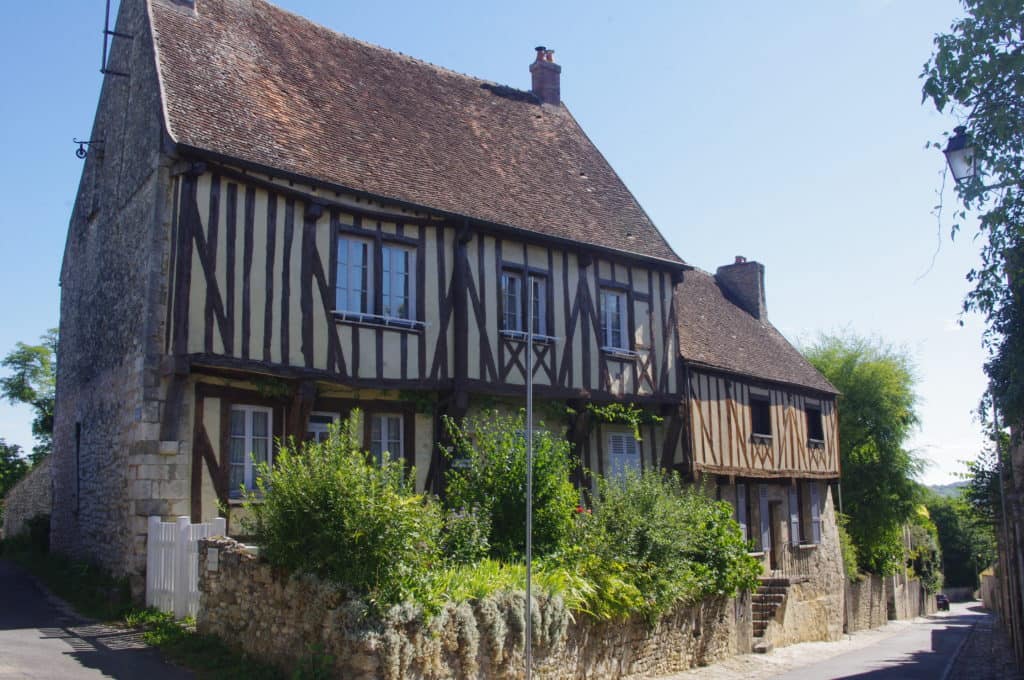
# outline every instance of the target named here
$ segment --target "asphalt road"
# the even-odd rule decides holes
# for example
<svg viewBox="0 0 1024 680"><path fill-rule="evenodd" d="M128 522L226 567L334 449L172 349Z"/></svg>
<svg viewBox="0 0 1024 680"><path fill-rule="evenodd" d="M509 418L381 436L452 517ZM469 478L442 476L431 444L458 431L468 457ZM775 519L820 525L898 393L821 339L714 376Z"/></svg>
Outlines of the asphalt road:
<svg viewBox="0 0 1024 680"><path fill-rule="evenodd" d="M990 616L972 603L953 604L949 613L916 621L900 632L880 640L874 644L774 676L775 680L821 680L839 678L850 680L941 680L954 677L949 672L956 653L967 638L973 626Z"/></svg>
<svg viewBox="0 0 1024 680"><path fill-rule="evenodd" d="M102 678L161 680L182 680L194 678L192 674L163 662L155 650L146 646L136 633L85 621L58 602L49 598L25 573L9 562L0 560L0 679L23 678L37 680L82 680Z"/></svg>

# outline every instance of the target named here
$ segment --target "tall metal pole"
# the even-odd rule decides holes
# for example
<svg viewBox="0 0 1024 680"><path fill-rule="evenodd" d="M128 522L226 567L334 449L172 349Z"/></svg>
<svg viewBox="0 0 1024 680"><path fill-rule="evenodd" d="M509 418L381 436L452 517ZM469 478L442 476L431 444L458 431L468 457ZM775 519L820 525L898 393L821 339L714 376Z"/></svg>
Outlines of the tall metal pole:
<svg viewBox="0 0 1024 680"><path fill-rule="evenodd" d="M526 501L526 558L525 649L525 680L531 680L532 674L532 510L533 478L533 310L533 282L527 271L524 277L527 289L527 319L526 356Z"/></svg>

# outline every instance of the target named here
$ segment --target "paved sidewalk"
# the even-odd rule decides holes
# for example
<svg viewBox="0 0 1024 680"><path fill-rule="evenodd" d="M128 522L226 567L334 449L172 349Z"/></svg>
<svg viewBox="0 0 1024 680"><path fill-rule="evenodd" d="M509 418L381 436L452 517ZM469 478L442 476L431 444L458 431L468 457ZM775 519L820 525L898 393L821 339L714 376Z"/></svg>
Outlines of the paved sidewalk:
<svg viewBox="0 0 1024 680"><path fill-rule="evenodd" d="M979 603L954 605L953 611L907 621L893 621L880 628L844 635L840 641L803 643L777 649L768 654L745 654L725 659L712 665L663 677L659 680L762 680L784 676L815 677L824 680L828 677L928 677L937 680L1024 680L1024 676L1016 672L1008 641L991 614L981 608ZM838 672L837 668L848 660L877 657L886 661L872 665L878 672ZM906 642L930 631L931 643L925 637L922 652L906 656L893 652ZM971 632L961 635L962 647L955 636L955 630L964 631L965 624ZM939 657L931 658L944 648L947 661ZM925 668L924 661L932 661L931 667ZM908 660L915 666L906 666Z"/></svg>
<svg viewBox="0 0 1024 680"><path fill-rule="evenodd" d="M986 612L985 617L978 622L962 649L948 677L951 680L963 678L973 680L1023 680L1024 676L1017 668L1013 656L1011 644L1005 629L1001 627L994 614ZM971 605L980 609L980 603Z"/></svg>

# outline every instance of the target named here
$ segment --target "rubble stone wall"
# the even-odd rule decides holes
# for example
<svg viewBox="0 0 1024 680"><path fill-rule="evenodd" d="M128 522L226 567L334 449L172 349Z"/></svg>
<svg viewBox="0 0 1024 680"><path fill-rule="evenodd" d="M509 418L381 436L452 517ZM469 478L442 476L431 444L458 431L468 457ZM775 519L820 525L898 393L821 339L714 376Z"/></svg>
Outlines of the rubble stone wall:
<svg viewBox="0 0 1024 680"><path fill-rule="evenodd" d="M395 607L380 619L367 616L363 604L313 577L288 576L257 560L232 539L218 538L201 541L199 565L201 600L197 625L201 632L214 634L252 655L290 672L302 661L314 644L334 659L334 678L522 678L525 628L523 592L498 594L474 603L449 604L428 622L414 607ZM573 621L560 599L537 598L533 616L535 677L549 679L624 678L660 675L712 662L737 652L732 602L723 598L677 609L652 626L639 619L599 623L579 614Z"/></svg>
<svg viewBox="0 0 1024 680"><path fill-rule="evenodd" d="M884 626L888 621L886 588L885 583L886 579L877 575L866 575L860 581L853 583L847 582L845 590L847 601L845 632L849 633Z"/></svg>
<svg viewBox="0 0 1024 680"><path fill-rule="evenodd" d="M28 520L38 515L50 514L52 507L52 492L51 461L47 456L21 480L7 492L3 499L3 526L0 536L5 537L14 536L22 532Z"/></svg>

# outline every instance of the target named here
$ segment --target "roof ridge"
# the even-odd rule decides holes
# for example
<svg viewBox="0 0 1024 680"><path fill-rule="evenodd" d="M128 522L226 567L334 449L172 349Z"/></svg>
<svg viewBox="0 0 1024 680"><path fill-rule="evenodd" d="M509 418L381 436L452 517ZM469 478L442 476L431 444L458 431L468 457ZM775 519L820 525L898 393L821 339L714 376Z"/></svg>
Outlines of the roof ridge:
<svg viewBox="0 0 1024 680"><path fill-rule="evenodd" d="M266 0L226 0L237 2L248 2L254 6L259 3L272 10L287 14L311 26L316 30L325 32L344 40L347 40L367 48L390 54L403 59L432 69L441 73L455 76L483 84L488 84L500 87L507 87L527 95L533 94L530 90L525 90L502 83L463 73L387 47L364 40L335 29ZM164 2L173 2L173 0L156 0ZM198 4L203 0L196 0Z"/></svg>

